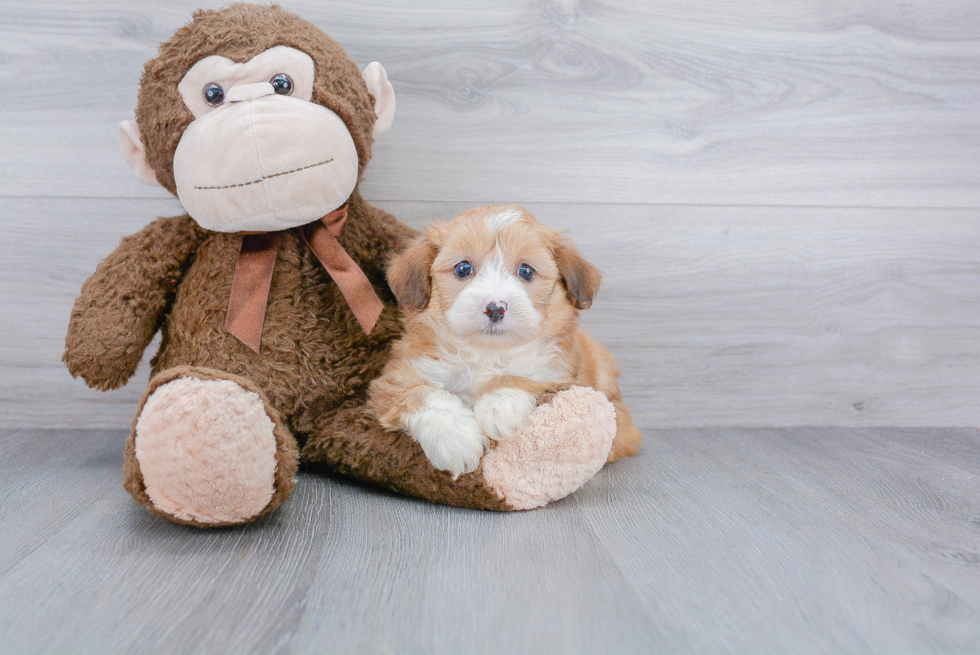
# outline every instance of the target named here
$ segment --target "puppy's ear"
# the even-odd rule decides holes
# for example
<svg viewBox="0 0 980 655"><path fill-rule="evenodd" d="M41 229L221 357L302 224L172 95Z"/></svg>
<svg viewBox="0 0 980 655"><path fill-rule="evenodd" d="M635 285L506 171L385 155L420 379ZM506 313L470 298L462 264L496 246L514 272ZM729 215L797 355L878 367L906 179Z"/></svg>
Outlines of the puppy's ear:
<svg viewBox="0 0 980 655"><path fill-rule="evenodd" d="M591 305L598 292L601 282L601 272L594 266L586 261L570 241L561 235L556 234L552 241L554 256L560 275L568 294L574 305L578 309L588 309Z"/></svg>
<svg viewBox="0 0 980 655"><path fill-rule="evenodd" d="M421 310L427 306L431 291L431 279L430 270L437 253L437 246L427 235L412 242L407 249L393 259L388 266L386 275L389 285L397 300L399 306L403 309Z"/></svg>

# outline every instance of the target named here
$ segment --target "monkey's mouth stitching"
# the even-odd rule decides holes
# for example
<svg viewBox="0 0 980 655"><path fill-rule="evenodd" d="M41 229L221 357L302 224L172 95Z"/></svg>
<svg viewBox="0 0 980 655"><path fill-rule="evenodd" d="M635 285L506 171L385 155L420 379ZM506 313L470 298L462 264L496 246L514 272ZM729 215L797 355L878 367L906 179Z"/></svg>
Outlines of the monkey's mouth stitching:
<svg viewBox="0 0 980 655"><path fill-rule="evenodd" d="M251 181L243 183L220 186L195 186L194 189L203 190L213 190L242 187L258 183L268 179L293 173L319 166L332 162L333 158L324 161L298 168L273 174Z"/></svg>

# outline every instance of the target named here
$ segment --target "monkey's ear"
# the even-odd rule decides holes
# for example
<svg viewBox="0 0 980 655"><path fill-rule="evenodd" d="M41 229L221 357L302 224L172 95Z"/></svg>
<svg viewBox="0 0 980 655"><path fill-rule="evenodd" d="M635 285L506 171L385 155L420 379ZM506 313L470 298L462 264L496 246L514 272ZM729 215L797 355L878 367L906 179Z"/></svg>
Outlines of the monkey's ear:
<svg viewBox="0 0 980 655"><path fill-rule="evenodd" d="M569 297L577 309L588 309L591 305L598 292L601 282L601 273L596 267L583 258L571 242L561 235L557 235L552 241L556 263L561 277Z"/></svg>
<svg viewBox="0 0 980 655"><path fill-rule="evenodd" d="M152 186L161 186L153 170L149 165L146 159L146 155L141 141L138 127L135 121L126 120L119 125L119 136L123 157L133 170L138 180L144 184Z"/></svg>
<svg viewBox="0 0 980 655"><path fill-rule="evenodd" d="M437 253L436 245L428 237L422 237L411 243L407 249L392 260L387 270L387 278L389 285L397 300L399 307L410 310L422 310L428 305L431 289L431 267Z"/></svg>
<svg viewBox="0 0 980 655"><path fill-rule="evenodd" d="M382 65L376 61L369 64L364 71L363 75L369 91L375 99L374 110L377 116L377 120L373 128L373 135L377 136L389 130L392 124L395 112L395 96L393 88Z"/></svg>

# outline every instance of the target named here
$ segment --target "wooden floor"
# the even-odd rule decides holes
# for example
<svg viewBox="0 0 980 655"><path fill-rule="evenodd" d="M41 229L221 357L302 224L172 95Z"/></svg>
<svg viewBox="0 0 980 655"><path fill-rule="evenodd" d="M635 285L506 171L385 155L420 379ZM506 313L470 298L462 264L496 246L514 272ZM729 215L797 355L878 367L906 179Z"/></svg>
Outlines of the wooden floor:
<svg viewBox="0 0 980 655"><path fill-rule="evenodd" d="M343 480L303 474L292 500L264 522L244 528L203 531L169 524L138 509L121 488L123 431L0 430L0 652L152 652L567 653L683 652L738 653L974 653L980 650L980 431L965 429L683 429L650 431L641 457L611 465L572 497L543 509L519 514L479 513L423 503Z"/></svg>

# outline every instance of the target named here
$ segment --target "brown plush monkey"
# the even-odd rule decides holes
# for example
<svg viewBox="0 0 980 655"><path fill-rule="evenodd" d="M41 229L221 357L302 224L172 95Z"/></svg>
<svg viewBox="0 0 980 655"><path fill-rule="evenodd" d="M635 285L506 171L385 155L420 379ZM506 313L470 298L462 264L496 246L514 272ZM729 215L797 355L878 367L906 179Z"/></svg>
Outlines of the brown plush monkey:
<svg viewBox="0 0 980 655"><path fill-rule="evenodd" d="M364 407L368 383L378 375L401 328L395 302L383 276L385 263L415 232L363 200L357 190L375 135L388 129L394 113L394 94L382 67L374 62L362 73L336 42L311 24L275 6L236 4L220 11L198 11L145 66L134 122L123 122L120 131L124 155L141 181L164 186L181 200L188 215L158 219L120 244L84 285L71 315L64 359L71 373L102 391L124 385L158 329L163 338L125 450L125 487L141 505L169 520L203 527L248 522L274 509L289 495L299 463L327 468L435 502L493 510L526 509L566 495L585 482L605 461L616 425L611 406L599 392L578 388L562 392L537 410L520 436L487 452L479 469L457 478L435 469L408 435L383 431Z"/></svg>

